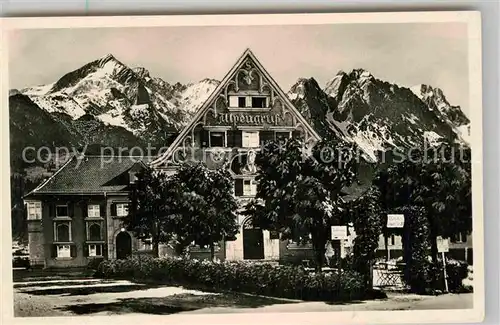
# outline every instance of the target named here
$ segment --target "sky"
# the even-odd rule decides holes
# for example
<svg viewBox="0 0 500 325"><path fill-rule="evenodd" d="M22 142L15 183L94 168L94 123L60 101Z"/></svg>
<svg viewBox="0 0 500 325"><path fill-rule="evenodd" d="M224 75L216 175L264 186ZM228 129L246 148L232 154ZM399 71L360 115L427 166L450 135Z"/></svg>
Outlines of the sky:
<svg viewBox="0 0 500 325"><path fill-rule="evenodd" d="M151 75L159 77L170 83L179 82L183 83L194 82L207 78L221 80L246 48L250 48L268 71L286 92L301 77L314 77L322 87L341 70L347 72L359 68L370 71L376 78L403 86L410 87L421 83L441 88L451 105L460 105L468 116L469 89L467 25L463 23L421 23L369 24L356 24L261 26L100 28L17 30L9 34L9 87L18 89L54 82L66 73L74 70L89 62L111 53L123 63L131 67L142 66L149 70Z"/></svg>

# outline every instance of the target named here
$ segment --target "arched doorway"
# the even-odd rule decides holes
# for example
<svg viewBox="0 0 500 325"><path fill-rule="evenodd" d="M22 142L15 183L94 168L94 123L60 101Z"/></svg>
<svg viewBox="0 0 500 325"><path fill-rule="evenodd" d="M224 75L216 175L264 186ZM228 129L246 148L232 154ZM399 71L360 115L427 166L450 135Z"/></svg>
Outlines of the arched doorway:
<svg viewBox="0 0 500 325"><path fill-rule="evenodd" d="M249 218L243 222L243 259L264 259L264 247L263 232L260 228L256 227L252 224L251 218Z"/></svg>
<svg viewBox="0 0 500 325"><path fill-rule="evenodd" d="M116 236L116 258L119 259L124 259L132 255L132 242L131 237L127 232L123 231Z"/></svg>

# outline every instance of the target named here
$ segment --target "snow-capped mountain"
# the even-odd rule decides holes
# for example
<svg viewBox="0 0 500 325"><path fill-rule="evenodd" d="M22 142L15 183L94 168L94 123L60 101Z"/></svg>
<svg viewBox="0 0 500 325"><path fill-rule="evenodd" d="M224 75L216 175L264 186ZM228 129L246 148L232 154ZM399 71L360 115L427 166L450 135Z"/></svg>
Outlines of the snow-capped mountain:
<svg viewBox="0 0 500 325"><path fill-rule="evenodd" d="M176 84L172 85L157 77L152 77L147 69L142 67L130 68L118 60L113 55L109 54L101 58L91 62L76 70L68 73L53 83L49 84L20 90L20 93L26 95L41 108L50 113L59 113L68 114L74 121L88 113L107 125L122 127L136 134L142 133L147 129L148 124L166 125L177 129L184 125L215 88L219 82L209 79L186 85Z"/></svg>
<svg viewBox="0 0 500 325"><path fill-rule="evenodd" d="M80 144L97 143L119 146L149 143L167 145L189 120L217 86L220 82L208 78L196 83L183 84L177 83L172 84L152 75L143 67L130 68L111 55L106 55L62 76L58 81L45 85L10 91L11 105L11 117L19 116L20 122L12 121L17 129L23 130L21 115L30 110L30 114L38 116L43 112L43 120L51 118L71 135L71 142ZM425 142L432 144L445 140L468 143L469 121L458 106L452 106L439 88L423 85L407 88L376 79L369 71L356 69L348 73L340 71L322 87L312 78L300 78L290 89L288 96L315 129L324 136L338 136L349 142L355 142L366 154L368 158L375 160L379 151L394 148L420 146Z"/></svg>
<svg viewBox="0 0 500 325"><path fill-rule="evenodd" d="M440 89L422 85L419 90L414 88L410 89L376 79L370 72L362 69L356 69L348 73L340 71L322 89L314 78L300 78L288 93L289 98L322 135L332 134L350 142L355 142L371 160L377 160L377 152L384 151L395 147L399 148L420 147L425 142L431 145L439 143L443 140L453 141L468 144L468 129L469 121L459 107L450 105Z"/></svg>

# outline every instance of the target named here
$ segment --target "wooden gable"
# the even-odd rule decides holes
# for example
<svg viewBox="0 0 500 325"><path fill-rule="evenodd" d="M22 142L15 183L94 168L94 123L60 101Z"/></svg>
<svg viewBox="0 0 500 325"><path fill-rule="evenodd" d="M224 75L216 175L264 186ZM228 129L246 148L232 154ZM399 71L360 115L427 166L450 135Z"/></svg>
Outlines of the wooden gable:
<svg viewBox="0 0 500 325"><path fill-rule="evenodd" d="M264 68L251 51L247 49L218 86L197 112L192 120L182 131L166 152L151 163L152 167L164 168L173 154L179 151L179 148L185 148L194 146L194 131L198 128L232 128L245 127L249 128L299 130L303 133L306 142L315 142L319 140L319 136L290 101L283 91ZM260 97L265 98L265 105L258 107L241 106L233 97L244 98L245 96L249 98Z"/></svg>

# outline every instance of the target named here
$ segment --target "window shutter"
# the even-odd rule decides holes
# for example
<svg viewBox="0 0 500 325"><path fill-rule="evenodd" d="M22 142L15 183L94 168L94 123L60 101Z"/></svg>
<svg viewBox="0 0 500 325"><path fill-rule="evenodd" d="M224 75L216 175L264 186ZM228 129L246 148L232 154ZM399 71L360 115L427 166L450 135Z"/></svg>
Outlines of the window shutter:
<svg viewBox="0 0 500 325"><path fill-rule="evenodd" d="M234 147L242 147L242 131L240 130L236 130L234 134Z"/></svg>
<svg viewBox="0 0 500 325"><path fill-rule="evenodd" d="M236 179L235 182L235 195L238 196L242 196L243 194L243 180L241 179Z"/></svg>
<svg viewBox="0 0 500 325"><path fill-rule="evenodd" d="M201 133L201 147L208 147L209 145L209 132L205 130L202 130Z"/></svg>
<svg viewBox="0 0 500 325"><path fill-rule="evenodd" d="M68 202L68 213L69 217L73 218L74 216L74 203L70 202Z"/></svg>
<svg viewBox="0 0 500 325"><path fill-rule="evenodd" d="M100 216L104 218L106 217L106 203L104 202L105 203L101 203L100 206Z"/></svg>
<svg viewBox="0 0 500 325"><path fill-rule="evenodd" d="M242 131L240 130L229 130L228 129L227 134L228 147L232 147L233 148L238 147L242 147Z"/></svg>
<svg viewBox="0 0 500 325"><path fill-rule="evenodd" d="M76 248L78 248L74 245L71 245L70 248L70 255L71 257L75 257L77 256L77 252Z"/></svg>
<svg viewBox="0 0 500 325"><path fill-rule="evenodd" d="M116 203L112 203L111 208L111 215L113 216L117 216L117 208Z"/></svg>
<svg viewBox="0 0 500 325"><path fill-rule="evenodd" d="M88 216L88 204L85 202L84 201L81 205L82 213L83 218L87 218Z"/></svg>
<svg viewBox="0 0 500 325"><path fill-rule="evenodd" d="M227 133L227 147L231 148L234 147L235 147L234 140L235 136L235 132L238 132L234 130L228 130Z"/></svg>
<svg viewBox="0 0 500 325"><path fill-rule="evenodd" d="M50 218L54 218L55 216L55 205L56 204L52 203L47 204L49 205L49 216Z"/></svg>
<svg viewBox="0 0 500 325"><path fill-rule="evenodd" d="M89 255L89 249L88 244L84 244L83 249L84 257L88 257Z"/></svg>
<svg viewBox="0 0 500 325"><path fill-rule="evenodd" d="M52 246L51 244L51 256L52 258L56 258L57 256L57 245L53 244Z"/></svg>

